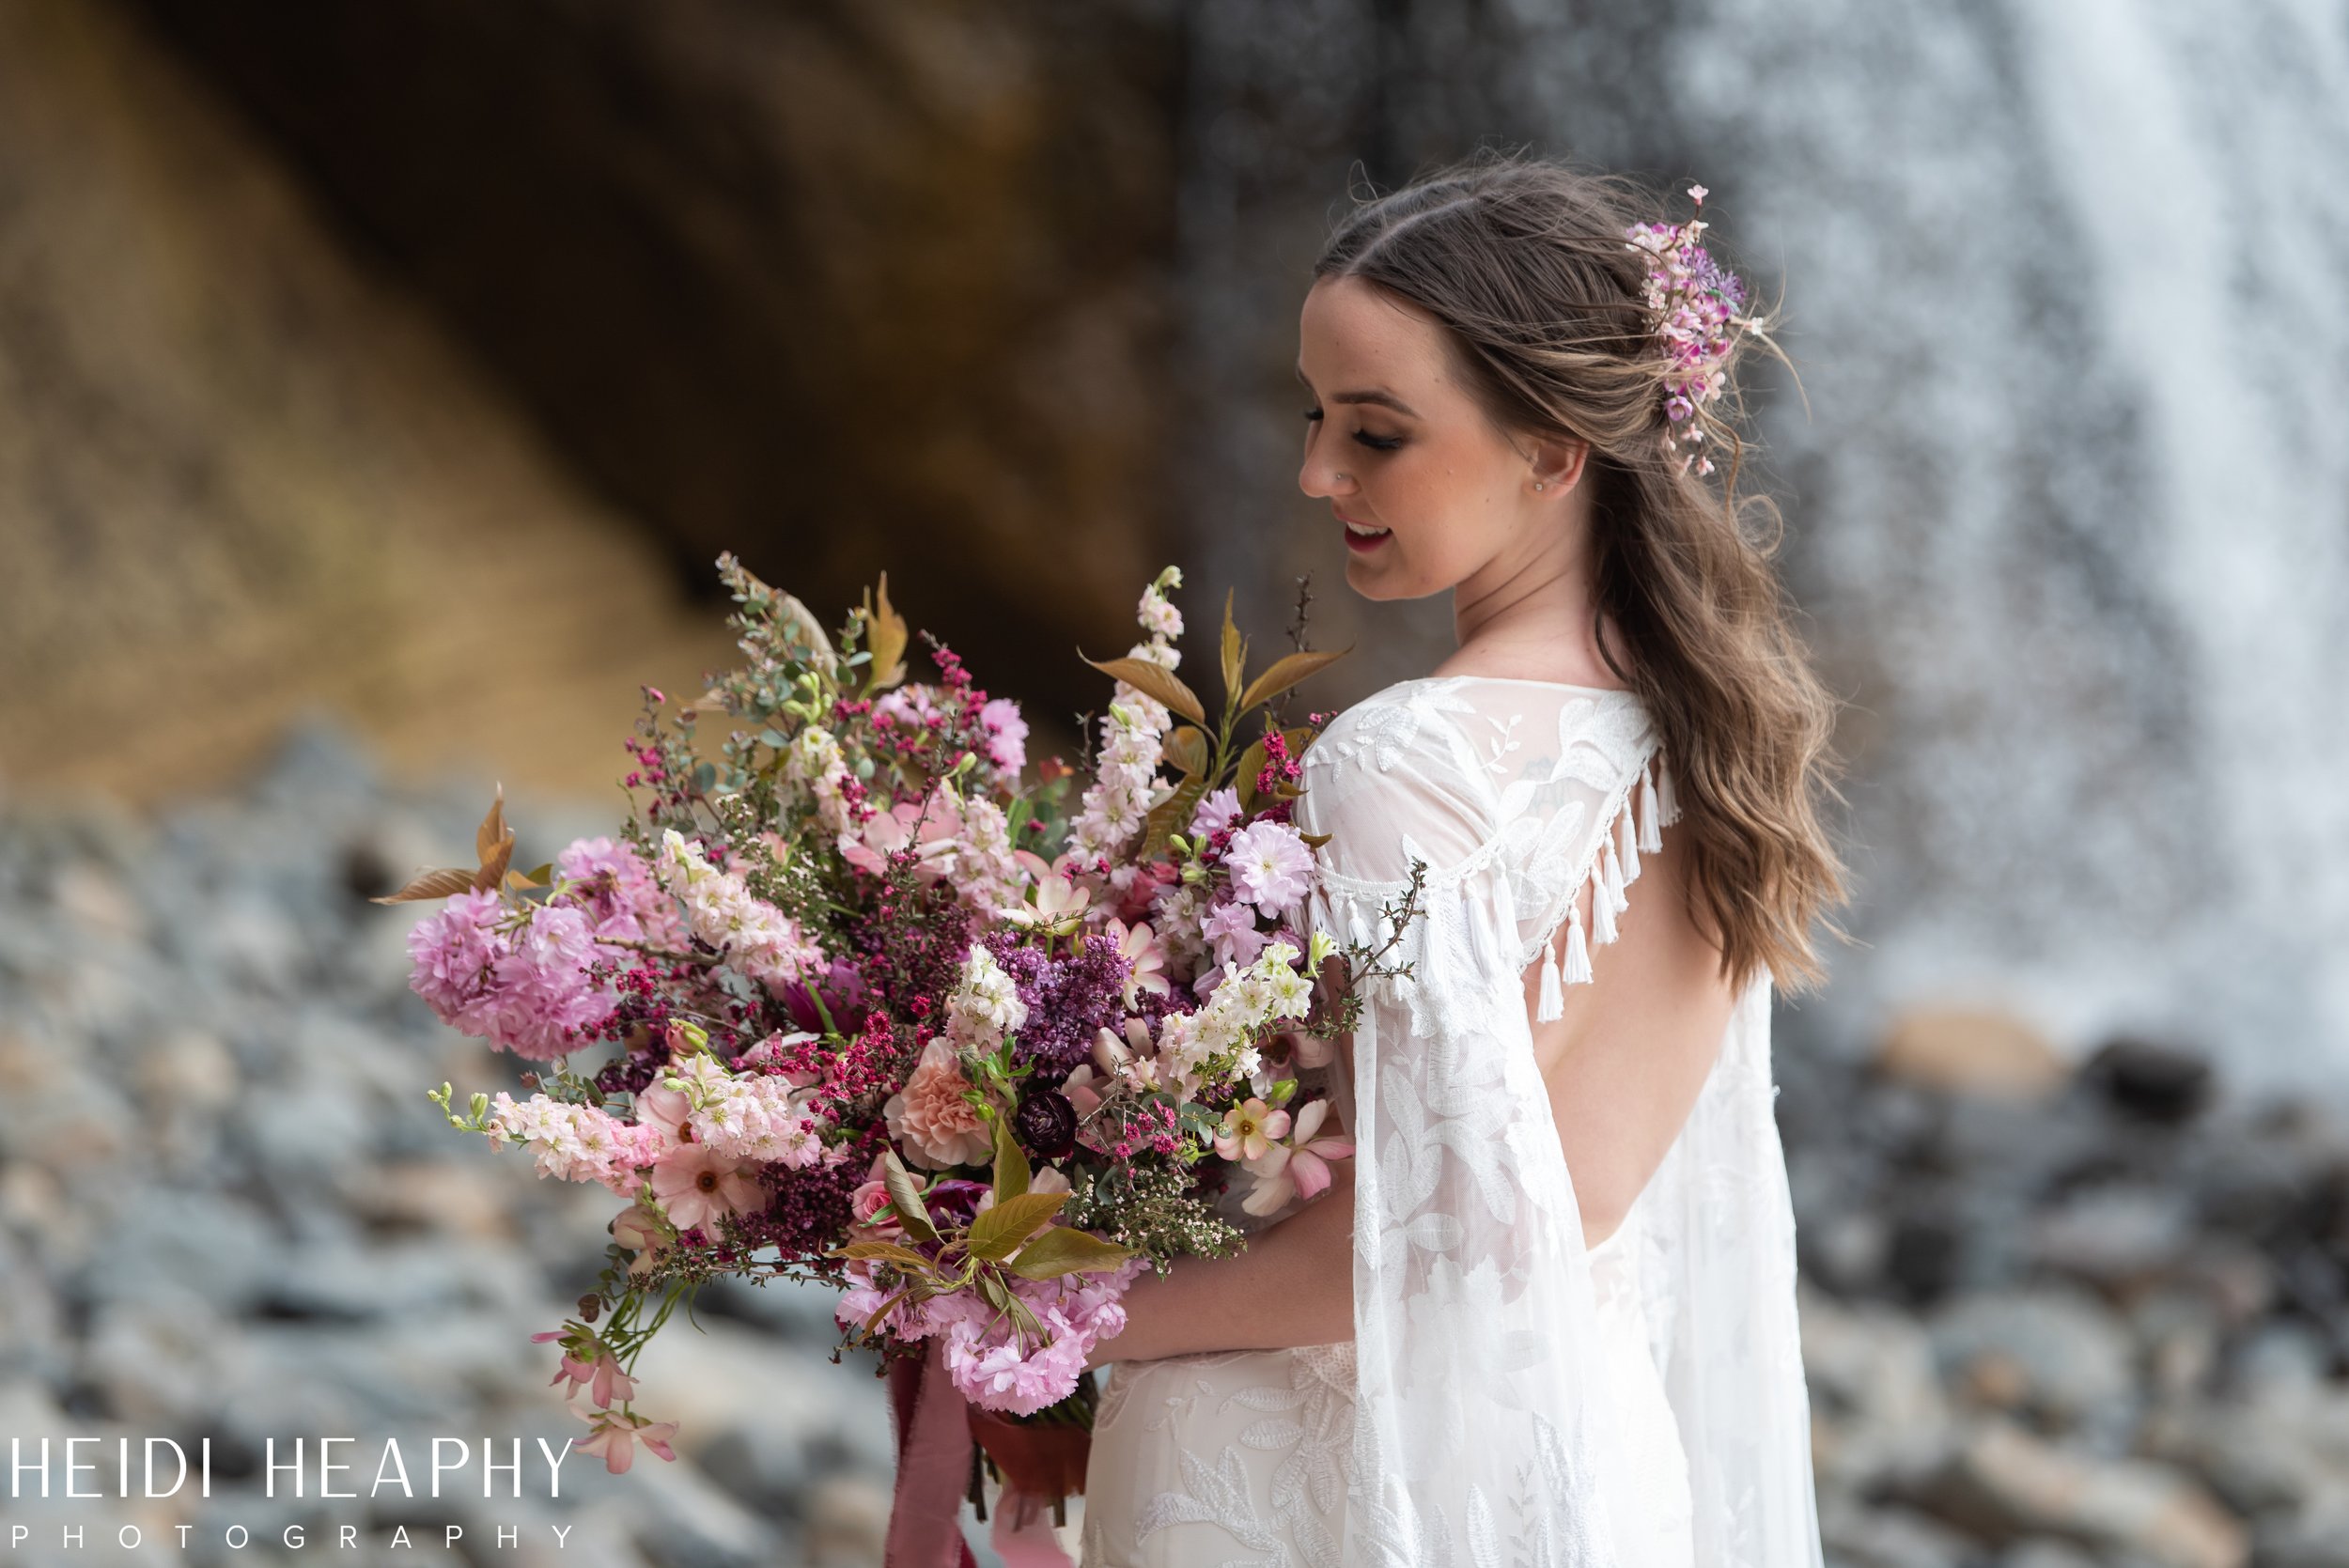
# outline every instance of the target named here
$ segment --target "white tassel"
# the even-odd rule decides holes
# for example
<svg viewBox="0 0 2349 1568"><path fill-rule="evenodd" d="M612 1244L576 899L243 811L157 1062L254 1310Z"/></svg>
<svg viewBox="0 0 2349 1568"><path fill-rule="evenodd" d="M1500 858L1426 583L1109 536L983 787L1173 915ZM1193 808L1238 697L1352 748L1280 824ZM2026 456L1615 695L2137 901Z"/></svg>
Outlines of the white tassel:
<svg viewBox="0 0 2349 1568"><path fill-rule="evenodd" d="M1639 803L1640 826L1639 848L1651 853L1660 852L1662 847L1658 819L1657 775L1660 753L1652 754L1643 770Z"/></svg>
<svg viewBox="0 0 2349 1568"><path fill-rule="evenodd" d="M1678 820L1680 814L1671 768L1667 760L1659 758L1658 776L1660 786L1660 800L1658 805L1658 820L1663 825L1668 826Z"/></svg>
<svg viewBox="0 0 2349 1568"><path fill-rule="evenodd" d="M1618 900L1619 872L1611 835L1607 843L1596 885L1593 891L1593 937L1597 943L1609 943L1617 939L1616 914L1620 906Z"/></svg>
<svg viewBox="0 0 2349 1568"><path fill-rule="evenodd" d="M1579 908L1577 904L1571 908L1567 948L1564 966L1564 978L1567 984L1590 983L1594 976L1584 936Z"/></svg>
<svg viewBox="0 0 2349 1568"><path fill-rule="evenodd" d="M1540 978L1536 1022L1554 1021L1562 1017L1563 1013L1563 991L1555 940L1545 944Z"/></svg>
<svg viewBox="0 0 2349 1568"><path fill-rule="evenodd" d="M1619 856L1621 863L1620 884L1625 888L1637 879L1641 872L1637 837L1636 816L1631 802L1627 800L1620 817L1620 834Z"/></svg>

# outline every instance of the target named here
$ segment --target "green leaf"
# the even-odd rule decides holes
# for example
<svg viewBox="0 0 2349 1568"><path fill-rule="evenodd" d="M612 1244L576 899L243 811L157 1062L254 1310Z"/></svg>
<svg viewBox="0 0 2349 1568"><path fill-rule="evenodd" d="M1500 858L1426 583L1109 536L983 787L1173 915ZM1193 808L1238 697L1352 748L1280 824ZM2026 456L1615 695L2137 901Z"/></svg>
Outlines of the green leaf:
<svg viewBox="0 0 2349 1568"><path fill-rule="evenodd" d="M1236 626L1233 613L1234 591L1227 588L1227 597L1224 608L1221 641L1221 673L1227 700L1234 698L1241 690L1244 668L1244 644Z"/></svg>
<svg viewBox="0 0 2349 1568"><path fill-rule="evenodd" d="M1065 1226L1052 1228L1030 1241L1007 1266L1026 1280L1043 1281L1073 1273L1107 1271L1132 1256L1131 1250L1102 1239L1082 1231Z"/></svg>
<svg viewBox="0 0 2349 1568"><path fill-rule="evenodd" d="M1139 690L1191 722L1204 726L1206 721L1204 707L1196 694L1174 674L1162 666L1143 660L1129 657L1105 661L1082 660L1091 666Z"/></svg>
<svg viewBox="0 0 2349 1568"><path fill-rule="evenodd" d="M894 1151L891 1150L884 1155L884 1185L900 1223L909 1234L918 1240L934 1242L940 1239L914 1181L900 1162Z"/></svg>
<svg viewBox="0 0 2349 1568"><path fill-rule="evenodd" d="M999 1113L995 1118L995 1142L992 1188L997 1205L1028 1192L1031 1177L1030 1166L1015 1137L1010 1116Z"/></svg>
<svg viewBox="0 0 2349 1568"><path fill-rule="evenodd" d="M1243 712L1294 687L1350 653L1352 645L1337 652L1303 651L1290 654L1278 660L1250 684L1241 696L1239 706Z"/></svg>
<svg viewBox="0 0 2349 1568"><path fill-rule="evenodd" d="M973 1257L998 1262L1008 1256L1053 1219L1069 1195L1028 1192L1007 1200L1000 1200L974 1219L969 1234L969 1249Z"/></svg>

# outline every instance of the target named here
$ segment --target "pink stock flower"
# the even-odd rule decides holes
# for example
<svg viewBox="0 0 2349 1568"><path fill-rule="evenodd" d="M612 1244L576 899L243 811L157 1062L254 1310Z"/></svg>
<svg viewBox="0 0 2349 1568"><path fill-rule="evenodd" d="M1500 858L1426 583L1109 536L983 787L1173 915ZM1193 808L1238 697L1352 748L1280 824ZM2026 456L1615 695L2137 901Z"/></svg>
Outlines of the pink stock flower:
<svg viewBox="0 0 2349 1568"><path fill-rule="evenodd" d="M632 1464L634 1444L639 1441L663 1460L672 1461L677 1457L670 1442L677 1429L677 1421L653 1421L643 1416L606 1409L587 1410L569 1405L571 1411L593 1428L589 1436L575 1445L576 1451L603 1458L608 1472L615 1475L627 1472Z"/></svg>
<svg viewBox="0 0 2349 1568"><path fill-rule="evenodd" d="M931 1040L903 1090L884 1104L883 1113L891 1136L913 1162L935 1171L959 1164L983 1164L991 1157L993 1142L990 1131L963 1095L972 1087L960 1069L953 1048L941 1038Z"/></svg>
<svg viewBox="0 0 2349 1568"><path fill-rule="evenodd" d="M687 1144L672 1149L652 1167L651 1188L670 1222L681 1231L700 1226L714 1229L716 1221L724 1215L754 1212L765 1206L768 1198L740 1161L724 1158L700 1144Z"/></svg>
<svg viewBox="0 0 2349 1568"><path fill-rule="evenodd" d="M994 698L981 706L979 720L988 737L986 749L989 759L1000 771L1016 776L1024 768L1026 758L1026 743L1030 731L1017 702L1009 698Z"/></svg>

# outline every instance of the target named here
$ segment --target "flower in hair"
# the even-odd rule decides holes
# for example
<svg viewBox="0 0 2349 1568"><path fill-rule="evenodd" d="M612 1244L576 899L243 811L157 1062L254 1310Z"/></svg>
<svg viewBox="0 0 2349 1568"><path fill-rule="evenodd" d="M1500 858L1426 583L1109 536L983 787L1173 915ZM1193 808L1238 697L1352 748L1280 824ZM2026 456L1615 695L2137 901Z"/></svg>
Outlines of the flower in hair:
<svg viewBox="0 0 2349 1568"><path fill-rule="evenodd" d="M1642 294L1665 357L1666 449L1680 458L1681 471L1710 474L1714 466L1700 449L1705 431L1696 413L1719 396L1728 380L1724 365L1740 332L1762 335L1763 328L1753 317L1737 314L1746 301L1743 281L1716 263L1699 241L1707 225L1694 214L1686 224L1637 224L1625 230L1632 249L1644 255L1648 266ZM1706 187L1692 184L1688 190L1700 214Z"/></svg>

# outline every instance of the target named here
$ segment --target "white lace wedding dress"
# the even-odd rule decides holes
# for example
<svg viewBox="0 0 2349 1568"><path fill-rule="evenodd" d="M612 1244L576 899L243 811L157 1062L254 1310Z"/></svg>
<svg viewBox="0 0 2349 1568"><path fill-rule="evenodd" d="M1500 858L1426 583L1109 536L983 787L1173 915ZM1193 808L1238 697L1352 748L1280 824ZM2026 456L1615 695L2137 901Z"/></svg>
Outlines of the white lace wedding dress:
<svg viewBox="0 0 2349 1568"><path fill-rule="evenodd" d="M1097 1421L1082 1534L1085 1568L1815 1568L1820 1559L1795 1298L1794 1225L1772 1110L1767 974L1740 998L1706 1086L1663 1164L1614 1234L1588 1249L1532 1047L1522 976L1541 961L1537 1017L1556 1017L1564 985L1591 979L1591 951L1613 939L1640 861L1676 815L1671 776L1646 709L1633 692L1490 677L1430 677L1392 686L1337 718L1306 753L1299 829L1330 835L1311 918L1342 938L1383 941L1417 860L1427 867L1420 908L1399 945L1413 977L1376 984L1332 1087L1355 1133L1355 1341L1334 1346L1184 1357L1115 1366ZM1595 877L1589 932L1579 894Z"/></svg>

